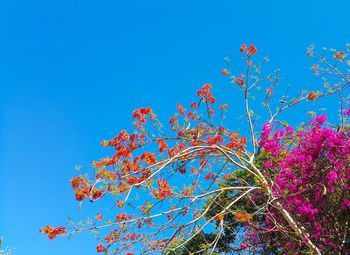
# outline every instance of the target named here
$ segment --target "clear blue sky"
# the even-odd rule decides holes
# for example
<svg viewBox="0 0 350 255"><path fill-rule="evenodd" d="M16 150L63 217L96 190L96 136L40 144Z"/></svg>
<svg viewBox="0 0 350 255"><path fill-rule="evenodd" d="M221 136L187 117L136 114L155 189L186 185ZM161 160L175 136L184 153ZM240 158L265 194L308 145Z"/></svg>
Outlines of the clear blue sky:
<svg viewBox="0 0 350 255"><path fill-rule="evenodd" d="M239 61L238 47L243 43L255 43L261 55L269 55L271 59L270 66L281 68L284 84L291 83L298 88L311 86L312 77L308 69L310 62L305 56L306 47L312 43L321 46L340 48L350 39L349 20L350 1L231 1L180 1L141 1L15 0L2 0L0 5L0 235L5 236L5 246L16 247L15 255L86 255L95 254L95 243L93 238L85 234L72 238L49 241L38 233L39 228L50 223L63 224L68 214L76 219L94 211L89 205L79 210L69 185L70 178L77 174L74 165L82 165L87 168L90 161L108 153L99 147L100 140L112 137L119 129L131 128L131 111L141 106L152 106L165 121L175 110L174 105L179 102L188 103L195 97L195 92L205 81L213 84L215 94L224 97L229 85L219 73L224 66L223 58L228 54L234 63Z"/></svg>

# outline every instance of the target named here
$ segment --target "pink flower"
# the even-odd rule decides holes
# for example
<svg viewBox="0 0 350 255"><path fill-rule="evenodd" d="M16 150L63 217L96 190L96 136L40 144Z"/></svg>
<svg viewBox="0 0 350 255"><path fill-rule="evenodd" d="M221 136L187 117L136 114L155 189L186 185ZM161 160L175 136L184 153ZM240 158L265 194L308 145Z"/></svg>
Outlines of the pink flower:
<svg viewBox="0 0 350 255"><path fill-rule="evenodd" d="M317 117L316 117L315 121L316 119L317 124L321 125L325 123L327 120L327 116L323 114L324 115L321 115Z"/></svg>

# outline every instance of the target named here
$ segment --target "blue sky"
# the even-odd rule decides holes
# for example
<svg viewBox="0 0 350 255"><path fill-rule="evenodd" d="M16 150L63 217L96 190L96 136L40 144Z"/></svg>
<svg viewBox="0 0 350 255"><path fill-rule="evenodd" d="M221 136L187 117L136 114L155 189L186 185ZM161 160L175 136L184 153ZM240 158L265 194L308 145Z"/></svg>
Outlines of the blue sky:
<svg viewBox="0 0 350 255"><path fill-rule="evenodd" d="M5 246L15 247L15 255L95 254L95 241L88 233L69 239L49 241L38 233L38 228L48 224L63 224L67 215L78 218L90 213L94 215L94 209L88 205L82 209L78 208L69 185L69 179L77 173L73 166L82 165L87 168L90 161L107 154L99 145L101 140L112 137L121 129L131 129L131 111L141 106L152 106L157 114L166 121L175 110L175 103L189 103L195 96L195 91L204 83L208 82L214 85L214 94L223 99L235 100L234 90L228 95L230 85L219 73L224 66L223 58L230 55L233 65L239 62L239 46L243 43L256 43L260 56L268 55L271 59L270 68L281 68L284 86L290 83L297 89L320 86L308 70L310 62L305 55L306 48L312 43L320 47L324 46L338 48L343 47L350 37L348 14L350 7L349 1L228 1L154 1L89 1L67 0L33 1L5 0L0 3L0 226L0 233L5 239Z"/></svg>

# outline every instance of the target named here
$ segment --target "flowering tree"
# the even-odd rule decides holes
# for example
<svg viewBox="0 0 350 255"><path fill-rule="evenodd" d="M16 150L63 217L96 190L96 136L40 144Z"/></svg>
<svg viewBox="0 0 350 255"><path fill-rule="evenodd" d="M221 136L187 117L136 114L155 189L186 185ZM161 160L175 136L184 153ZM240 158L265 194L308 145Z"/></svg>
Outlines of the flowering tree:
<svg viewBox="0 0 350 255"><path fill-rule="evenodd" d="M290 98L286 92L277 100L273 100L275 88L279 82L279 72L263 77L260 70L267 59L256 63L252 60L257 51L254 45L242 45L240 50L247 66L242 75L230 69L230 61L226 58L228 67L222 70L222 74L228 77L241 93L246 125L248 132L237 133L224 126L223 121L228 105L222 104L217 107L211 84L205 84L197 92L198 100L190 104L189 108L177 104L178 112L169 119L169 127L164 127L151 108L141 108L133 112L135 132L129 133L123 129L114 139L102 141L102 146L114 148L114 155L92 162L95 172L92 177L80 176L70 179L76 201L110 199L115 206L107 215L98 214L83 226L72 223L60 227L47 226L39 230L52 239L59 236L69 236L82 231L92 231L98 239L96 251L105 254L150 254L154 253L177 254L350 254L349 230L350 212L350 138L349 119L350 111L342 92L350 85L350 74L347 70L346 52L334 51L330 59L326 59L327 50L321 55L315 54L312 46L308 50L308 55L317 61L311 68L315 75L322 76L326 85L322 91L302 91L298 97ZM300 127L293 127L279 119L281 113L305 101L314 101L334 94L339 95L341 108L341 120L337 127L328 123L326 115L315 115ZM266 111L262 115L265 122L263 126L252 108L253 95L262 101ZM327 76L338 80L333 83L326 80ZM104 219L112 214L113 218Z"/></svg>

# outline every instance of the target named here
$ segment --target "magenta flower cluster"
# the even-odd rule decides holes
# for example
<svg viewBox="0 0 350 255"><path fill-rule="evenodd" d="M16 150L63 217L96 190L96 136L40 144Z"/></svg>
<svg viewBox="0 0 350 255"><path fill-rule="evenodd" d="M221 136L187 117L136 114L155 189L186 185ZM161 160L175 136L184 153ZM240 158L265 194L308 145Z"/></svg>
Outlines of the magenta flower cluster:
<svg viewBox="0 0 350 255"><path fill-rule="evenodd" d="M350 241L347 234L350 217L350 130L336 130L326 127L327 116L321 115L310 121L306 128L296 131L291 127L275 130L272 124L265 124L261 133L260 148L260 154L264 155L260 164L264 172L273 183L272 188L275 197L281 202L283 206L295 219L298 224L310 235L310 238L324 254L350 254L350 250L346 250L349 245L343 245ZM266 226L271 227L271 231L275 231L276 225L271 223L272 219L288 229L288 225L278 211L271 206L266 217ZM302 251L306 246L285 236L275 240L281 245Z"/></svg>

